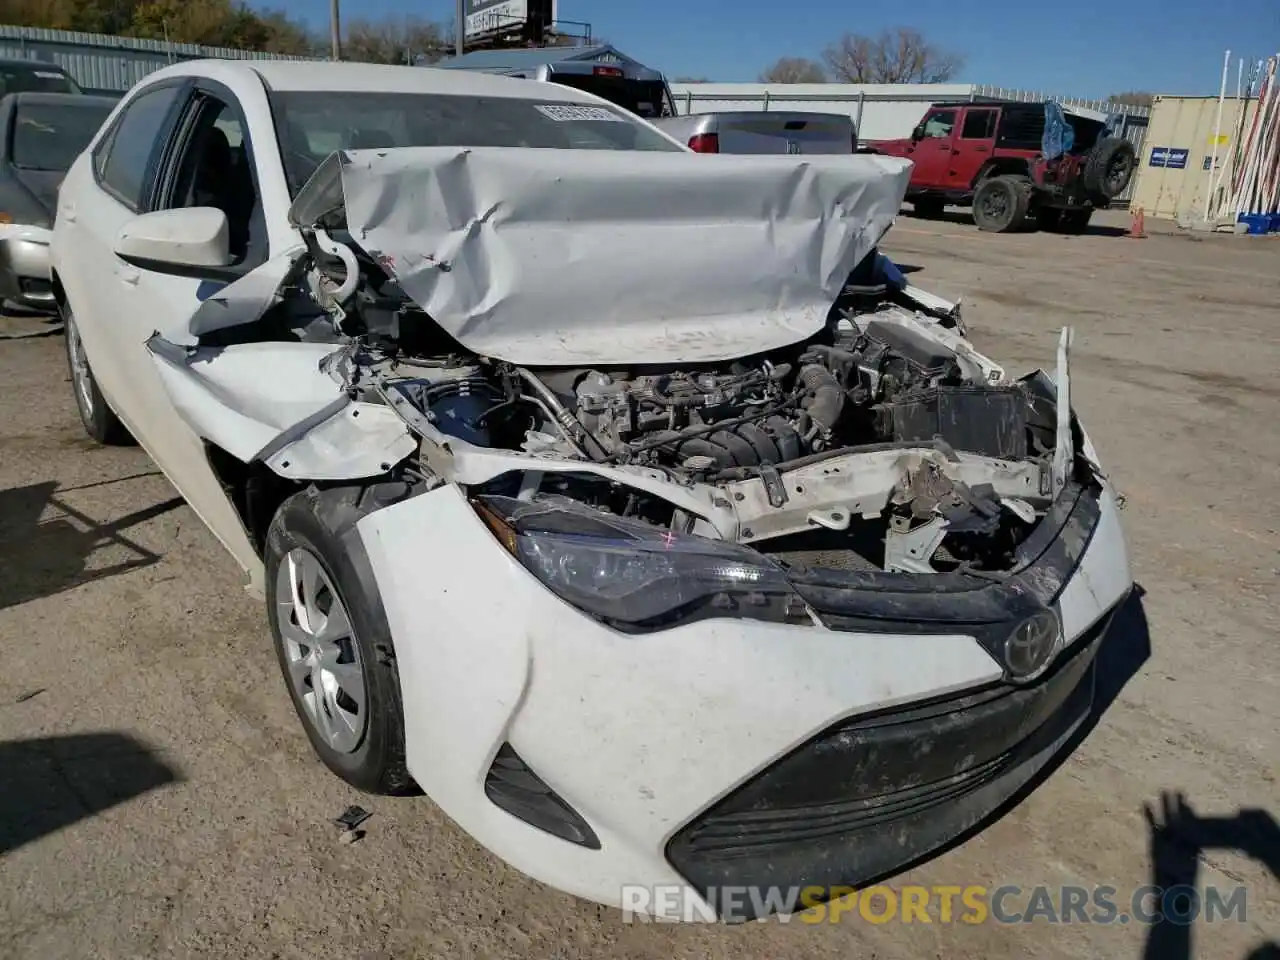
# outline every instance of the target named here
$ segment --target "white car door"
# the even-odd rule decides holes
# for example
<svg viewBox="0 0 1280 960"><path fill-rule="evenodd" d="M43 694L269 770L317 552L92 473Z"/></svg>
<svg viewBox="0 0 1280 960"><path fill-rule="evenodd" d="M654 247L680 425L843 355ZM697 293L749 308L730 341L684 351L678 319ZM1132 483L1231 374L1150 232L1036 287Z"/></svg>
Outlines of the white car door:
<svg viewBox="0 0 1280 960"><path fill-rule="evenodd" d="M132 332L124 311L137 308L134 285L136 271L113 255L112 247L122 227L146 208L145 200L163 135L172 124L190 81L184 79L158 82L138 90L124 103L91 151L81 156L71 168L60 191L54 243L55 268L67 297L99 387L108 402L143 445L149 448L142 398L137 391L139 370L147 357L132 348Z"/></svg>
<svg viewBox="0 0 1280 960"><path fill-rule="evenodd" d="M78 182L74 194L74 241L61 258L61 278L93 369L105 397L159 467L247 571L257 572L259 556L211 465L207 446L177 413L145 344L156 331L182 330L207 296L268 260L270 250L251 135L240 98L226 85L200 77L139 91L121 113L115 133L103 139L101 159L88 168L89 183ZM113 252L121 229L139 213L193 206L217 206L227 214L234 264L216 277L183 275L128 263ZM273 130L260 130L265 150L276 151ZM267 185L279 192L282 183Z"/></svg>

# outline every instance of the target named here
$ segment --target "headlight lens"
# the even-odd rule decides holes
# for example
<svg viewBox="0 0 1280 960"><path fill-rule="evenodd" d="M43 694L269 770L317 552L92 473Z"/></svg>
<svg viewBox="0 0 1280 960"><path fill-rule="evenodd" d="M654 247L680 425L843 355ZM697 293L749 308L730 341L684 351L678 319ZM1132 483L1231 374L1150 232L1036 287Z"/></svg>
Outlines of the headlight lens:
<svg viewBox="0 0 1280 960"><path fill-rule="evenodd" d="M655 629L706 616L742 617L780 622L810 623L804 603L795 595L782 571L759 553L738 545L680 533L590 510L575 501L551 498L528 502L500 496L484 496L473 501L478 513L505 546L537 578L566 602L621 629Z"/></svg>

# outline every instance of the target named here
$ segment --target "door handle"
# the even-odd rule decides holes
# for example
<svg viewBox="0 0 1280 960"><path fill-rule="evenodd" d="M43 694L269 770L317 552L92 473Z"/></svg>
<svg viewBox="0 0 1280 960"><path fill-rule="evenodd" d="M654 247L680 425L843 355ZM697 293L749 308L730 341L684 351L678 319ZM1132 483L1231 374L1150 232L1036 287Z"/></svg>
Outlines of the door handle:
<svg viewBox="0 0 1280 960"><path fill-rule="evenodd" d="M137 285L140 278L140 271L131 267L126 266L118 268L117 274L123 283L130 285Z"/></svg>

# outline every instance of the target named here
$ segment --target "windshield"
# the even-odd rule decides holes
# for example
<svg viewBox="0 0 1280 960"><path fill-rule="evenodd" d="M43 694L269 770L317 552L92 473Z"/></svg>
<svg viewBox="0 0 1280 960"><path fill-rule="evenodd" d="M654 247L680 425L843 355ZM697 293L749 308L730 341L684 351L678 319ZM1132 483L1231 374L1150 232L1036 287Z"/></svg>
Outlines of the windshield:
<svg viewBox="0 0 1280 960"><path fill-rule="evenodd" d="M537 100L415 93L315 92L274 92L271 98L290 188L295 194L321 161L337 150L421 146L513 147L600 150L681 151L680 147L617 109L600 105Z"/></svg>
<svg viewBox="0 0 1280 960"><path fill-rule="evenodd" d="M94 102L32 103L19 101L12 133L12 163L21 168L49 171L65 172L84 149L110 113L113 105Z"/></svg>
<svg viewBox="0 0 1280 960"><path fill-rule="evenodd" d="M81 93L79 86L66 74L55 68L28 67L15 65L2 65L0 69L0 95L22 92Z"/></svg>

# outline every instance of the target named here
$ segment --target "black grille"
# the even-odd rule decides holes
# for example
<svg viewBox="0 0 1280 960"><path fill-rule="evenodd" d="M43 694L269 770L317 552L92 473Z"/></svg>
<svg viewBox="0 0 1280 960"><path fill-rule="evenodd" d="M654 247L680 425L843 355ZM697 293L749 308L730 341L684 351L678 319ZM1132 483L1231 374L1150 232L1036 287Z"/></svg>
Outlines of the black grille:
<svg viewBox="0 0 1280 960"><path fill-rule="evenodd" d="M1025 688L1001 684L968 695L857 718L833 726L752 779L677 833L667 847L668 859L691 883L705 891L737 886L855 885L895 871L969 828L990 810L983 787L995 787L1082 719L1092 703L1094 656L1110 619L1109 615L1078 640L1043 679ZM966 800L982 791L981 810Z"/></svg>

